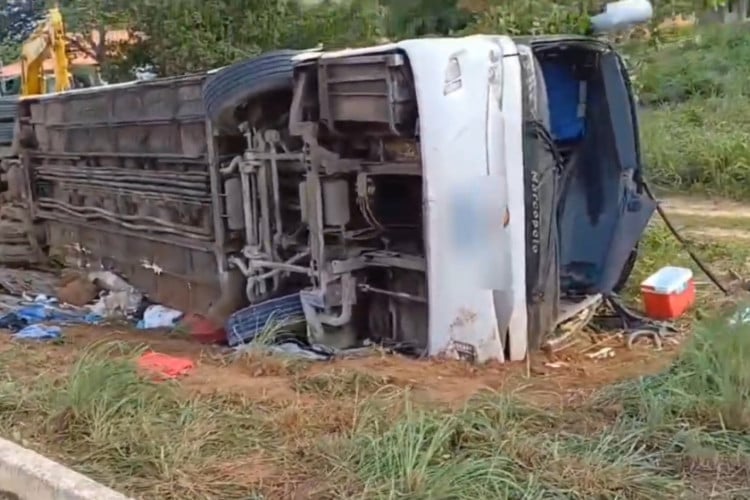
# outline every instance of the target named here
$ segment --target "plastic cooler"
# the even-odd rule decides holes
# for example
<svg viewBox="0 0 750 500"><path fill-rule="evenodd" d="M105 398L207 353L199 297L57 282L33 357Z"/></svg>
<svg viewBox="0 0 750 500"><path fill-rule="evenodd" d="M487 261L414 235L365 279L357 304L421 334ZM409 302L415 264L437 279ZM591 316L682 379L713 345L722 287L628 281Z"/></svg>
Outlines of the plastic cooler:
<svg viewBox="0 0 750 500"><path fill-rule="evenodd" d="M677 318L689 309L695 302L695 287L692 270L686 268L667 266L653 274L641 283L641 294L646 315L651 318L659 320L668 320Z"/></svg>

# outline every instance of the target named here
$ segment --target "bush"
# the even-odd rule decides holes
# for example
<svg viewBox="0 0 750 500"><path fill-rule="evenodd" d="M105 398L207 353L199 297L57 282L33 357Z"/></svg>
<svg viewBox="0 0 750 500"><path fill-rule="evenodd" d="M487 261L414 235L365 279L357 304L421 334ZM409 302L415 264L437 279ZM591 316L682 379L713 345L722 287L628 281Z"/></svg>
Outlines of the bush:
<svg viewBox="0 0 750 500"><path fill-rule="evenodd" d="M750 90L750 27L743 25L734 26L708 27L690 33L688 37L660 47L646 49L641 46L632 50L633 56L639 63L638 79L640 86L640 100L645 105L682 102L694 97L709 97L747 94Z"/></svg>
<svg viewBox="0 0 750 500"><path fill-rule="evenodd" d="M750 196L750 102L744 95L733 97L694 98L684 103L663 105L657 108L644 110L641 114L641 133L647 170L646 176L659 186L670 191L698 190L717 195L741 198Z"/></svg>
<svg viewBox="0 0 750 500"><path fill-rule="evenodd" d="M641 113L642 138L648 178L661 188L672 191L697 190L708 194L742 198L750 196L750 136L747 126L750 120L750 28L745 25L701 28L684 39L658 48L631 47L628 51L635 73L640 102L643 106Z"/></svg>

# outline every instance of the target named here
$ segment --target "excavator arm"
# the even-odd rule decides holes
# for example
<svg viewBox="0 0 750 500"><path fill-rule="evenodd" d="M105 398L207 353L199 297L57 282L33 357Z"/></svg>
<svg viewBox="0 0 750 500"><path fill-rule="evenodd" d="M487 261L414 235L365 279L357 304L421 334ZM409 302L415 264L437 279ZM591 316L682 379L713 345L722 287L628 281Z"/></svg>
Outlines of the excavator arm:
<svg viewBox="0 0 750 500"><path fill-rule="evenodd" d="M51 8L44 22L39 25L22 47L21 62L22 69L21 76L21 95L25 96L42 94L46 93L44 78L44 60L51 55L54 61L55 91L59 92L67 90L71 87L71 77L67 53L64 26L62 14L58 8Z"/></svg>

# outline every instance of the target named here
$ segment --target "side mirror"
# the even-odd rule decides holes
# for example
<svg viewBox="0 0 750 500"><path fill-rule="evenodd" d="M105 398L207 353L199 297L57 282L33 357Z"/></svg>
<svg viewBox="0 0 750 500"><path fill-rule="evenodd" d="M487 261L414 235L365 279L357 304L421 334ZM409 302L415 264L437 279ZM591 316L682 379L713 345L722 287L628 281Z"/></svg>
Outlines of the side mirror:
<svg viewBox="0 0 750 500"><path fill-rule="evenodd" d="M653 6L649 0L620 0L611 3L607 3L603 12L591 18L591 24L592 28L595 33L602 33L620 30L651 20L653 16Z"/></svg>

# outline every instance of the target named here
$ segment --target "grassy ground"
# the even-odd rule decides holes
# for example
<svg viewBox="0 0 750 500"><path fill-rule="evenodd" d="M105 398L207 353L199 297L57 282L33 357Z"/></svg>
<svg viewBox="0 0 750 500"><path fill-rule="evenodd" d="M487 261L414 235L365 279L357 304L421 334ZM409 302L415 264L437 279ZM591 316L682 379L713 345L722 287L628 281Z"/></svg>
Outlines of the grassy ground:
<svg viewBox="0 0 750 500"><path fill-rule="evenodd" d="M57 346L0 342L0 434L36 448L107 484L142 498L383 498L435 499L518 498L675 498L680 497L747 498L750 493L750 366L743 361L750 348L750 328L707 318L678 352L671 348L661 354L647 347L635 354L618 350L621 366L614 360L595 362L567 355L568 369L537 371L551 364L539 359L529 379L517 368L408 363L409 372L377 370L363 360L341 365L314 365L253 355L233 360L211 351L198 360L206 369L178 383L154 383L138 375L133 361L143 348L126 335L113 335L92 344L82 353L76 350L94 337ZM690 260L656 223L643 244L644 255L636 270L635 281L665 263L682 264ZM750 253L734 239L697 242L699 251L721 271L745 271ZM698 231L704 225L676 209L677 224ZM708 305L716 292L700 284L701 304ZM392 367L399 363L385 358L369 364ZM208 377L199 389L195 377ZM656 362L638 365L643 356ZM631 371L616 374L626 363ZM671 356L678 359L667 369Z"/></svg>
<svg viewBox="0 0 750 500"><path fill-rule="evenodd" d="M740 199L750 198L750 99L750 27L742 25L702 29L655 48L642 46L629 50L635 71L635 78L643 108L641 115L643 147L648 167L648 178L662 187L679 192L691 190Z"/></svg>

